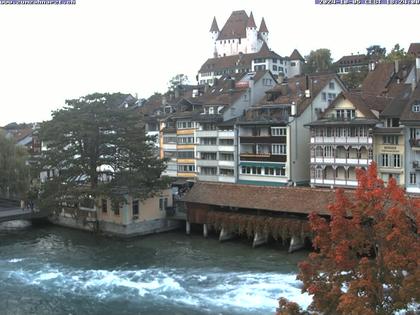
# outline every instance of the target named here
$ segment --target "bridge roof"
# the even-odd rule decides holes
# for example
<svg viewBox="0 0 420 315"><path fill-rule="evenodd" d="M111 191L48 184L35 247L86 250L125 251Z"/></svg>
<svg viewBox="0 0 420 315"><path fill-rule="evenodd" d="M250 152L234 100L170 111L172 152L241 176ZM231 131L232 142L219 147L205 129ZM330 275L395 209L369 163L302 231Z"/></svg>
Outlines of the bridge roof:
<svg viewBox="0 0 420 315"><path fill-rule="evenodd" d="M281 187L261 186L203 182L197 182L183 198L183 201L195 203L231 207L265 210L301 214L308 214L315 211L323 215L329 215L328 205L335 201L335 190L304 187Z"/></svg>

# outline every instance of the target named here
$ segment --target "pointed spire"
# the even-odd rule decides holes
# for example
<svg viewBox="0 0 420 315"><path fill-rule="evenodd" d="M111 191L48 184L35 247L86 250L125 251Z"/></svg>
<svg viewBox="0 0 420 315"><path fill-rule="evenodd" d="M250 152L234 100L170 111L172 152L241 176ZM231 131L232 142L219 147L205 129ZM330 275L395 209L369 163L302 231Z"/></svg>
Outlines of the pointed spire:
<svg viewBox="0 0 420 315"><path fill-rule="evenodd" d="M214 17L211 27L210 32L219 32L219 29L217 23L216 18Z"/></svg>
<svg viewBox="0 0 420 315"><path fill-rule="evenodd" d="M253 13L251 12L249 17L248 20L247 24L247 28L256 28L256 25L254 20Z"/></svg>
<svg viewBox="0 0 420 315"><path fill-rule="evenodd" d="M264 18L262 18L261 23L259 29L260 34L262 32L268 33L269 32L265 22Z"/></svg>

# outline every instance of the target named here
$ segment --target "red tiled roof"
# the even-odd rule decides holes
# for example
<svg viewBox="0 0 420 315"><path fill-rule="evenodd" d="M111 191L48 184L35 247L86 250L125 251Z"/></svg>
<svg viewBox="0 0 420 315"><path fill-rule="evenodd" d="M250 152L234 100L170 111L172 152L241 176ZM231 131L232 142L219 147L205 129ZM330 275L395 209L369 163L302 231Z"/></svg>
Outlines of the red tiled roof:
<svg viewBox="0 0 420 315"><path fill-rule="evenodd" d="M409 47L408 52L407 52L409 55L420 56L420 43L411 43Z"/></svg>
<svg viewBox="0 0 420 315"><path fill-rule="evenodd" d="M265 22L264 18L262 18L261 23L259 28L259 32L264 32L268 33L269 32Z"/></svg>
<svg viewBox="0 0 420 315"><path fill-rule="evenodd" d="M207 59L205 63L201 67L199 71L200 73L204 73L209 72L218 71L226 69L245 68L252 70L251 68L252 60L259 58L272 58L281 59L282 57L273 51L269 49L266 43L264 42L259 52L255 53L233 55L221 57Z"/></svg>
<svg viewBox="0 0 420 315"><path fill-rule="evenodd" d="M218 40L230 39L241 38L246 38L246 27L248 23L248 14L243 10L238 11L233 11L223 27L219 35Z"/></svg>
<svg viewBox="0 0 420 315"><path fill-rule="evenodd" d="M413 112L412 108L414 104L419 104L420 106L420 84L417 84L417 86L413 92L402 113L401 117L401 121L404 122L416 122L418 125L420 122L420 113L418 112Z"/></svg>
<svg viewBox="0 0 420 315"><path fill-rule="evenodd" d="M185 196L183 200L187 202L239 208L257 209L282 212L287 212L304 214L308 214L314 211L324 215L329 214L327 206L335 201L335 191L327 189L320 189L305 187L282 187L260 186L236 184L212 183L196 182L189 192ZM349 191L348 194L352 195L353 193Z"/></svg>

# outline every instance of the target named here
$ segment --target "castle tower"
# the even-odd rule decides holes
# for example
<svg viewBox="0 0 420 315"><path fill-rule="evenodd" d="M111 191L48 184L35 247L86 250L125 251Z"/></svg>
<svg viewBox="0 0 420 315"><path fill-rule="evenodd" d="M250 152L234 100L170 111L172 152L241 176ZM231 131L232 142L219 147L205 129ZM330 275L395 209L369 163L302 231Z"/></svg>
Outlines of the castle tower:
<svg viewBox="0 0 420 315"><path fill-rule="evenodd" d="M214 17L210 30L211 37L213 46L214 46L214 57L217 57L217 53L216 42L219 36L220 31L217 24L216 18Z"/></svg>
<svg viewBox="0 0 420 315"><path fill-rule="evenodd" d="M258 51L258 34L256 25L254 20L253 13L251 12L248 20L246 28L247 46L247 53L254 53Z"/></svg>
<svg viewBox="0 0 420 315"><path fill-rule="evenodd" d="M260 36L262 40L268 44L268 34L269 32L265 22L264 18L262 18L258 33L259 33Z"/></svg>

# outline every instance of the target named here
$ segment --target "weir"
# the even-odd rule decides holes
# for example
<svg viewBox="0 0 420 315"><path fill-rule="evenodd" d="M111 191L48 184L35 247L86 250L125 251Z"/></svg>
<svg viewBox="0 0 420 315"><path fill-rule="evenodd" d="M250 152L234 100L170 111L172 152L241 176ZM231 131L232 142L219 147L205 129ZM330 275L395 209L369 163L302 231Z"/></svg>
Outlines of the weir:
<svg viewBox="0 0 420 315"><path fill-rule="evenodd" d="M226 230L225 228L222 228L221 233L220 231L219 241L221 241L221 242L233 239L235 236L235 234Z"/></svg>
<svg viewBox="0 0 420 315"><path fill-rule="evenodd" d="M258 232L254 235L252 247L254 248L267 243L268 241L268 235L263 233L258 233Z"/></svg>

